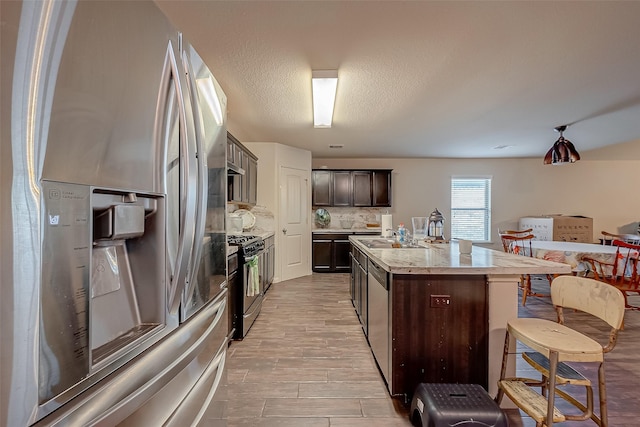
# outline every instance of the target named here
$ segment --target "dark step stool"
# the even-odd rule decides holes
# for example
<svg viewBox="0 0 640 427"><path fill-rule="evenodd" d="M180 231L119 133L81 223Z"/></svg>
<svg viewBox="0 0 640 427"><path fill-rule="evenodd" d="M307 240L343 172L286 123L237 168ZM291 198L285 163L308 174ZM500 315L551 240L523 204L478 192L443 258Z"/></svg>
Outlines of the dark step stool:
<svg viewBox="0 0 640 427"><path fill-rule="evenodd" d="M498 405L480 385L474 384L460 384L420 383L414 392L409 415L414 425L424 427L447 427L455 425L461 427L476 426L489 427L508 427L508 419Z"/></svg>

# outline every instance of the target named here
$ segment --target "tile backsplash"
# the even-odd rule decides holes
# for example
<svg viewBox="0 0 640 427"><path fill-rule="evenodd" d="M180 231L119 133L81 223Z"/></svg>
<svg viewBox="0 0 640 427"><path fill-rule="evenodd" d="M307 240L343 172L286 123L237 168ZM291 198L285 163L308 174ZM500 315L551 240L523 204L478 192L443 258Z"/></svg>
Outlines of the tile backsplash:
<svg viewBox="0 0 640 427"><path fill-rule="evenodd" d="M367 223L380 223L380 219L381 215L388 212L390 208L358 207L326 207L325 209L330 213L331 219L331 223L326 227L319 227L313 222L312 228L330 228L334 229L338 228L342 228L340 221L343 220L352 220L353 224L351 228L366 228ZM316 208L312 209L311 215L312 221L315 217Z"/></svg>
<svg viewBox="0 0 640 427"><path fill-rule="evenodd" d="M245 230L245 232L254 233L274 232L276 223L275 221L274 214L265 207L260 205L256 205L254 206L246 207L256 217L255 225L249 230ZM236 211L240 206L236 204L229 203L227 206L227 215Z"/></svg>

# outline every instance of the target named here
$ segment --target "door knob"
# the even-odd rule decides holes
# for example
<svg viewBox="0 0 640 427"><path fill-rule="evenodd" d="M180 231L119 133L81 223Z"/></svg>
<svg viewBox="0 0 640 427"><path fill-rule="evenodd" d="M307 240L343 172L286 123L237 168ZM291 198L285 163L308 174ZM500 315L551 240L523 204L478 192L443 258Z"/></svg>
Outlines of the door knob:
<svg viewBox="0 0 640 427"><path fill-rule="evenodd" d="M287 229L285 228L282 229L283 234L286 234L287 233Z"/></svg>

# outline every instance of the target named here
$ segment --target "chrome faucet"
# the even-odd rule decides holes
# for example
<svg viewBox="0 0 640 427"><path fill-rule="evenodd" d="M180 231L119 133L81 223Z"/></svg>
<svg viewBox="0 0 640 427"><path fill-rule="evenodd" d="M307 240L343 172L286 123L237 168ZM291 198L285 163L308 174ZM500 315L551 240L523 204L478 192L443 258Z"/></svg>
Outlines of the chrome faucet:
<svg viewBox="0 0 640 427"><path fill-rule="evenodd" d="M405 246L417 246L417 241L412 239L412 235L409 231L405 229L405 241L400 243L399 239L399 234L397 230L393 229L386 229L387 232L391 232L391 236L394 237L394 240L399 243Z"/></svg>

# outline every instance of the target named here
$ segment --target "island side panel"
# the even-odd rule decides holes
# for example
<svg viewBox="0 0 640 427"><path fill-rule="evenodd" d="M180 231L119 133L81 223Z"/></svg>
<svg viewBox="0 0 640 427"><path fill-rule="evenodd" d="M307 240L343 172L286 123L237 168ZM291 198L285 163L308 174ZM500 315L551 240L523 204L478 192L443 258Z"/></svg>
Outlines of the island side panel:
<svg viewBox="0 0 640 427"><path fill-rule="evenodd" d="M422 382L441 383L468 383L481 384L486 390L488 385L488 298L487 281L485 275L404 275L392 274L390 293L392 354L390 392L396 396L411 396L417 385ZM450 304L439 305L433 298L449 298Z"/></svg>
<svg viewBox="0 0 640 427"><path fill-rule="evenodd" d="M488 275L489 301L489 385L488 392L492 397L496 396L498 391L497 382L499 378L502 361L507 321L518 317L518 284L521 276L511 275ZM515 341L512 336L510 349L514 349L509 353L506 373L506 377L515 377L516 367ZM516 408L510 399L503 399L501 404L502 408Z"/></svg>

